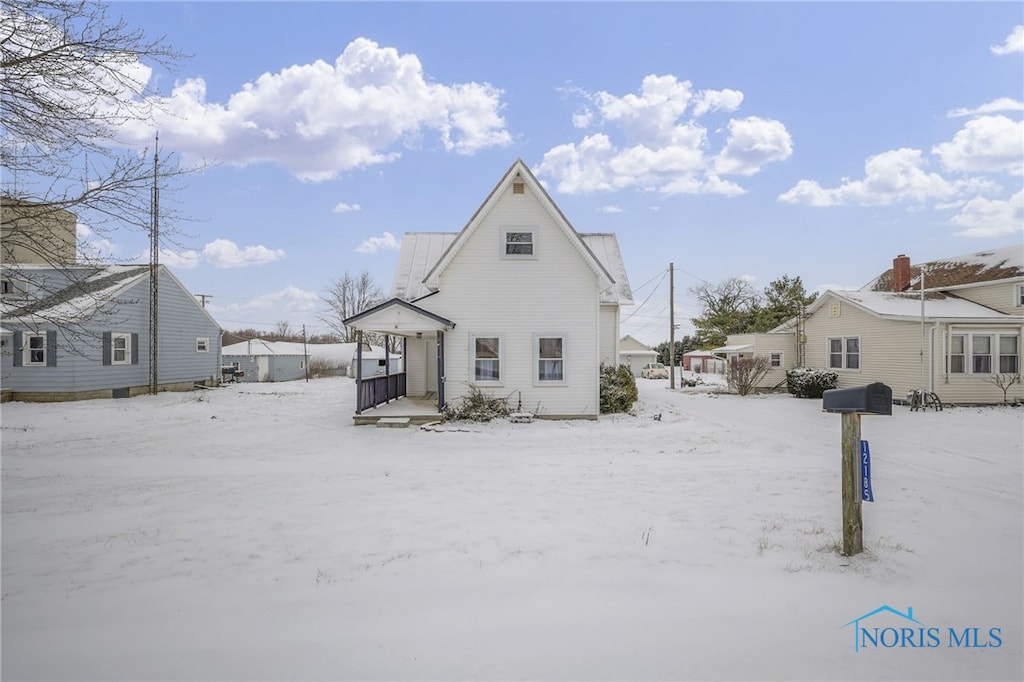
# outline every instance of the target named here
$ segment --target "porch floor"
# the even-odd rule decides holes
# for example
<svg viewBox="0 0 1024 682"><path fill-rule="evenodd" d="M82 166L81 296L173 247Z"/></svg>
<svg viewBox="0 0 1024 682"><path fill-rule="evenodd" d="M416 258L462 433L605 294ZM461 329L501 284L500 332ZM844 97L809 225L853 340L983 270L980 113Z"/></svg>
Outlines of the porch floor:
<svg viewBox="0 0 1024 682"><path fill-rule="evenodd" d="M421 425L441 419L441 415L438 411L436 397L432 399L403 396L388 403L366 410L361 414L353 415L354 425L375 425L379 419L386 417L402 417L409 418L412 425Z"/></svg>

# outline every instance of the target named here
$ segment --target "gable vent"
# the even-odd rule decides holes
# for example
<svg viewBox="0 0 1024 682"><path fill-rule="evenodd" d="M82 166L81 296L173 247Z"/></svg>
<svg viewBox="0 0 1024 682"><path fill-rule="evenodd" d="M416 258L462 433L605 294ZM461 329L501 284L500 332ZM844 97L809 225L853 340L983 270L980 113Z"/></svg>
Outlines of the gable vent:
<svg viewBox="0 0 1024 682"><path fill-rule="evenodd" d="M517 178L513 181L512 186L513 194L525 194L525 184L523 180L519 178Z"/></svg>

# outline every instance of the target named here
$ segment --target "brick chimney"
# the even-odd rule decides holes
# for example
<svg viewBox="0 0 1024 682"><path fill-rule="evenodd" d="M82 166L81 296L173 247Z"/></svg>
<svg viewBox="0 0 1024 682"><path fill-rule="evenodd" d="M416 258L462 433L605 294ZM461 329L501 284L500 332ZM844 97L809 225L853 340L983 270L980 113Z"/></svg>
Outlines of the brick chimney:
<svg viewBox="0 0 1024 682"><path fill-rule="evenodd" d="M907 290L911 283L911 271L910 258L903 254L899 254L893 261L893 291L900 292Z"/></svg>

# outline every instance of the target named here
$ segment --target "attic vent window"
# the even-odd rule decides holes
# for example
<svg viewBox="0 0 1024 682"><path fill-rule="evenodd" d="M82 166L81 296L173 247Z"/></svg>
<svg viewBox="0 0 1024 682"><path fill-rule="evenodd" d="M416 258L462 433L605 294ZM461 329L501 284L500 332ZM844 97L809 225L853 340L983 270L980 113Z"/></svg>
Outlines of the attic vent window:
<svg viewBox="0 0 1024 682"><path fill-rule="evenodd" d="M517 194L521 195L525 193L525 184L523 180L519 179L514 179L512 186L513 190L513 194Z"/></svg>

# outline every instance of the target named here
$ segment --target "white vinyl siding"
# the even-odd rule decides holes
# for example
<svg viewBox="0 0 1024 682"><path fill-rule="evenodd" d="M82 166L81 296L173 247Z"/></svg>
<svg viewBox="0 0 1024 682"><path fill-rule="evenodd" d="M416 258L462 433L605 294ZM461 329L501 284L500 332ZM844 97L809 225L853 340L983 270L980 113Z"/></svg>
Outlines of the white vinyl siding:
<svg viewBox="0 0 1024 682"><path fill-rule="evenodd" d="M510 396L510 406L520 405L539 416L597 416L599 412L599 378L601 321L598 276L584 261L582 242L567 237L554 221L554 217L532 193L513 195L510 187L490 210L484 210L478 218L481 222L437 279L439 291L416 304L457 323L445 336L446 377L445 394L447 403L457 402L473 385L501 398ZM571 341L564 358L564 376L570 380L563 385L536 382L535 337L551 330ZM500 387L475 382L475 337L501 336ZM504 231L516 226L530 226L534 233L534 258L503 257Z"/></svg>

